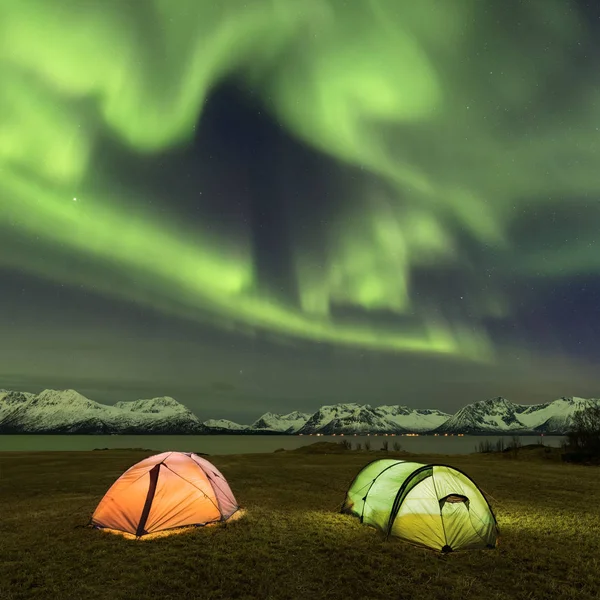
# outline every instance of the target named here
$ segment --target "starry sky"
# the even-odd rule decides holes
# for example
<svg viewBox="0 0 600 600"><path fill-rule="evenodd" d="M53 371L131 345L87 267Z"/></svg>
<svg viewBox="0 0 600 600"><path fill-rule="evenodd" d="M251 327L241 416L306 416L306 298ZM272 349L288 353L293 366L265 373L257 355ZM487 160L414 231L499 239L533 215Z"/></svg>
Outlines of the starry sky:
<svg viewBox="0 0 600 600"><path fill-rule="evenodd" d="M468 402L500 395L522 403L549 401L563 395L600 396L600 214L600 10L594 2L555 0L302 0L24 0L0 5L0 387L37 392L45 388L73 388L102 403L171 394L204 418L224 417L249 422L266 411L315 410L324 403L347 402L435 407L452 413Z"/></svg>

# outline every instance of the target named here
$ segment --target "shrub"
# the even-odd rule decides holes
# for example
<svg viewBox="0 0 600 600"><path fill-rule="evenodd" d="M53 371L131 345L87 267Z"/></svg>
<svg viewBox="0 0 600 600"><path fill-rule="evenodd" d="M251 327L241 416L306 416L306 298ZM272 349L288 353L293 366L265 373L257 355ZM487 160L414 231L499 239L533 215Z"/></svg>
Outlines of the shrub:
<svg viewBox="0 0 600 600"><path fill-rule="evenodd" d="M397 452L400 452L402 448L400 443L398 441L394 441L393 446L393 450Z"/></svg>
<svg viewBox="0 0 600 600"><path fill-rule="evenodd" d="M340 441L339 443L343 448L347 450L351 450L352 449L352 445L350 441L345 439L345 440Z"/></svg>
<svg viewBox="0 0 600 600"><path fill-rule="evenodd" d="M386 451L386 453L389 449L389 444L388 440L384 440L382 443L382 451Z"/></svg>
<svg viewBox="0 0 600 600"><path fill-rule="evenodd" d="M522 445L521 440L519 436L513 435L510 440L507 447L503 451L507 457L512 458L517 458L520 449Z"/></svg>
<svg viewBox="0 0 600 600"><path fill-rule="evenodd" d="M490 453L494 451L494 447L493 443L489 440L485 440L477 444L476 448L476 452L483 453Z"/></svg>
<svg viewBox="0 0 600 600"><path fill-rule="evenodd" d="M573 416L570 429L567 434L566 444L563 447L565 451L562 456L563 460L570 462L591 462L596 463L600 462L600 404L576 411Z"/></svg>
<svg viewBox="0 0 600 600"><path fill-rule="evenodd" d="M521 442L519 436L513 436L507 447L505 437L500 437L495 443L490 440L484 440L476 445L476 452L483 453L494 453L492 452L502 453L507 450L511 450L516 454L517 449L521 447Z"/></svg>
<svg viewBox="0 0 600 600"><path fill-rule="evenodd" d="M364 446L365 444L365 450L370 451L371 449L371 444L369 440L366 440Z"/></svg>

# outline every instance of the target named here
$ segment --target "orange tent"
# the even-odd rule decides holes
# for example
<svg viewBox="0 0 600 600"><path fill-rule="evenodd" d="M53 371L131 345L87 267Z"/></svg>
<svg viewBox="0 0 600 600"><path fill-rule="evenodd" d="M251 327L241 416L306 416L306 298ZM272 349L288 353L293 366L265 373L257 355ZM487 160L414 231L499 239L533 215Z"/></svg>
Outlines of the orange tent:
<svg viewBox="0 0 600 600"><path fill-rule="evenodd" d="M109 489L97 507L91 519L91 524L97 527L126 532L140 537L147 534L188 525L200 525L229 519L239 508L231 490L223 475L208 461L192 453L166 452L145 459L128 469Z"/></svg>

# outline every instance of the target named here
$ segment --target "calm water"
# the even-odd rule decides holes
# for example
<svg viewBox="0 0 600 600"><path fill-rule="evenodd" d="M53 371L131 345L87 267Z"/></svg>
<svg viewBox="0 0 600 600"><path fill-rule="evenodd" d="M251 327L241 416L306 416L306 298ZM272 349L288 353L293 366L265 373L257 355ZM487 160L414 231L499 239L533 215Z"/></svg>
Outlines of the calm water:
<svg viewBox="0 0 600 600"><path fill-rule="evenodd" d="M212 455L258 453L272 452L278 448L291 449L321 441L339 442L347 439L355 447L357 443L369 442L373 450L381 448L383 442L388 440L390 451L397 441L405 451L427 454L466 454L474 452L479 444L487 440L495 444L501 437L491 436L387 436L251 436L215 436L97 435L0 435L0 451L63 451L128 448L140 448L159 451L173 450L180 451L200 452ZM538 443L542 438L544 444L550 446L559 446L564 438L556 436L521 436L520 440L522 445ZM511 437L503 437L507 446Z"/></svg>

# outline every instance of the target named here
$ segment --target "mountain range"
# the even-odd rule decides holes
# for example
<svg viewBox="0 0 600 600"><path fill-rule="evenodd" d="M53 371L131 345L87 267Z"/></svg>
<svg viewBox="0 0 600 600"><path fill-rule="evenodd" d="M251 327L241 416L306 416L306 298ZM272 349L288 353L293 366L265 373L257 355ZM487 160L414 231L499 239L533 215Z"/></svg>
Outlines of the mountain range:
<svg viewBox="0 0 600 600"><path fill-rule="evenodd" d="M414 409L398 405L373 406L350 403L323 406L313 414L294 411L288 414L266 413L250 425L243 425L224 419L201 420L185 406L169 396L106 405L89 399L74 390L45 390L39 394L24 392L0 390L0 434L242 434L301 434L305 435L358 434L442 434L497 435L510 434L531 435L535 434L563 435L568 431L574 412L589 406L600 405L600 400L565 397L547 403L531 405L515 404L501 397L475 402L464 407L453 415L434 409Z"/></svg>

